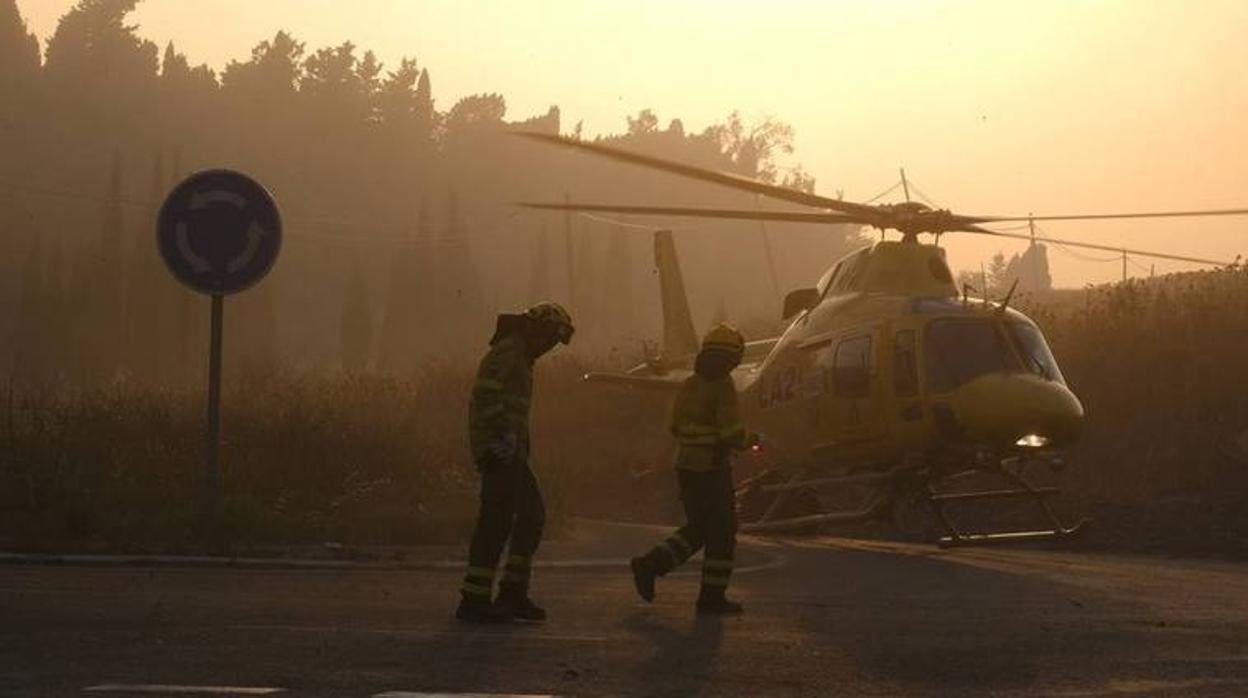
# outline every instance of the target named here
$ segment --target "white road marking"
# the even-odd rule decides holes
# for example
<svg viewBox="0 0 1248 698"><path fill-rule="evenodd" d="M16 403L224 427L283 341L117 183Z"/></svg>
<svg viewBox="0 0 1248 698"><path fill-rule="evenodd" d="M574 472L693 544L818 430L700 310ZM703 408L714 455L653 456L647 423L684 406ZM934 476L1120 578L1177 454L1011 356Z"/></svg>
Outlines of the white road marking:
<svg viewBox="0 0 1248 698"><path fill-rule="evenodd" d="M284 692L285 688L255 687L208 686L180 685L143 684L103 684L84 688L85 692L120 693L173 693L223 695L266 695Z"/></svg>
<svg viewBox="0 0 1248 698"><path fill-rule="evenodd" d="M396 691L374 694L373 698L557 698L556 696L545 694L499 694L493 693L489 694L479 693L432 693Z"/></svg>

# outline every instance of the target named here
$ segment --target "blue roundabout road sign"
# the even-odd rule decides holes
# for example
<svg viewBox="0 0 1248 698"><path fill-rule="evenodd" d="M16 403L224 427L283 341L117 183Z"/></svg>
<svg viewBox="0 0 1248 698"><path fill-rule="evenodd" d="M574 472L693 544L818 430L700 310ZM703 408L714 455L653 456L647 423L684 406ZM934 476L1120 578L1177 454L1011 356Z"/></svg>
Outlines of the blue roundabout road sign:
<svg viewBox="0 0 1248 698"><path fill-rule="evenodd" d="M193 174L174 188L161 207L157 225L157 243L162 259L176 278L195 291L216 296L233 294L253 286L269 272L276 260L281 246L282 229L280 213L272 197L263 186L246 175L228 170L209 170Z"/></svg>
<svg viewBox="0 0 1248 698"><path fill-rule="evenodd" d="M205 472L201 500L201 536L207 548L214 551L222 550L220 512L222 477L219 461L220 427L220 394L223 333L224 296L245 290L258 282L270 271L280 251L282 230L280 213L272 197L259 183L243 174L228 170L209 170L194 174L176 186L163 202L157 221L157 244L160 255L174 276L191 289L211 296Z"/></svg>

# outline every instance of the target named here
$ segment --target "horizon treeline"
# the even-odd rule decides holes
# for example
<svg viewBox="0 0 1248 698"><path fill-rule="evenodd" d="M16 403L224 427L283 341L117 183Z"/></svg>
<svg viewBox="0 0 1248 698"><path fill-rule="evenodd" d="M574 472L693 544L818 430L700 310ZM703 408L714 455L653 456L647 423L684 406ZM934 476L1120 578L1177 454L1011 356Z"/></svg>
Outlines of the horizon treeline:
<svg viewBox="0 0 1248 698"><path fill-rule="evenodd" d="M659 338L658 301L652 270L650 230L643 222L534 212L511 205L517 201L584 201L750 207L764 205L753 197L599 161L508 136L511 129L580 135L579 123L569 128L555 105L543 114L510 120L503 94L477 94L440 106L431 73L411 57L389 67L353 43L314 49L281 30L220 71L194 64L171 43L163 48L141 38L126 18L140 0L82 0L68 11L44 46L29 32L14 0L0 0L0 237L6 273L0 279L5 362L11 381L87 383L118 379L177 385L203 374L208 300L180 287L162 266L154 246L154 218L167 190L194 170L229 166L254 176L273 192L284 214L283 255L266 281L226 303L226 370L269 370L285 366L407 373L433 362L474 356L493 331L493 316L547 298L568 304L577 318L579 351L626 361L642 356L642 342ZM777 322L781 295L812 280L856 239L856 230L697 221L675 227L695 315L703 325L716 315L759 330ZM604 138L613 144L808 190L815 184L801 169L781 170L774 156L792 152L793 129L773 119L747 124L737 113L697 133L645 110L624 120L622 133Z"/></svg>

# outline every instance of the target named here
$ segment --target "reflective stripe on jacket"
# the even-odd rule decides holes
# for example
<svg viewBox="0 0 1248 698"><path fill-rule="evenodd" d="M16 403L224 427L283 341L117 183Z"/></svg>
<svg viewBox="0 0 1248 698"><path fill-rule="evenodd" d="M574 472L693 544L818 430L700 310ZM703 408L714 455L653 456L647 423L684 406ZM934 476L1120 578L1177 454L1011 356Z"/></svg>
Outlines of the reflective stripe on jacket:
<svg viewBox="0 0 1248 698"><path fill-rule="evenodd" d="M681 470L706 471L718 467L727 467L729 450L743 448L745 441L745 433L740 420L737 392L730 376L709 380L695 373L683 383L676 397L671 413L670 430L679 443L676 465Z"/></svg>
<svg viewBox="0 0 1248 698"><path fill-rule="evenodd" d="M514 433L520 456L526 455L529 441L529 416L532 391L532 365L528 358L523 339L517 333L502 338L492 345L480 363L472 390L469 408L469 430L471 450L474 460L479 462L492 445Z"/></svg>

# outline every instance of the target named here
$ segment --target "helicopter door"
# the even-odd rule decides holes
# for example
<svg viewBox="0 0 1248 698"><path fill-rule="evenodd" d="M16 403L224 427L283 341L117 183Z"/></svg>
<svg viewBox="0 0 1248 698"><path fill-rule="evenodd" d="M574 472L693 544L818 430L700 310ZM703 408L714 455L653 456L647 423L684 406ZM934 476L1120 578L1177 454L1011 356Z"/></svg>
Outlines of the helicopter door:
<svg viewBox="0 0 1248 698"><path fill-rule="evenodd" d="M884 398L877 369L875 332L844 337L833 347L828 415L837 453L841 457L867 457L888 434L884 410Z"/></svg>
<svg viewBox="0 0 1248 698"><path fill-rule="evenodd" d="M899 329L892 334L890 375L890 412L896 440L903 451L908 451L923 443L925 423L925 413L921 394L918 355L918 333L913 329Z"/></svg>

